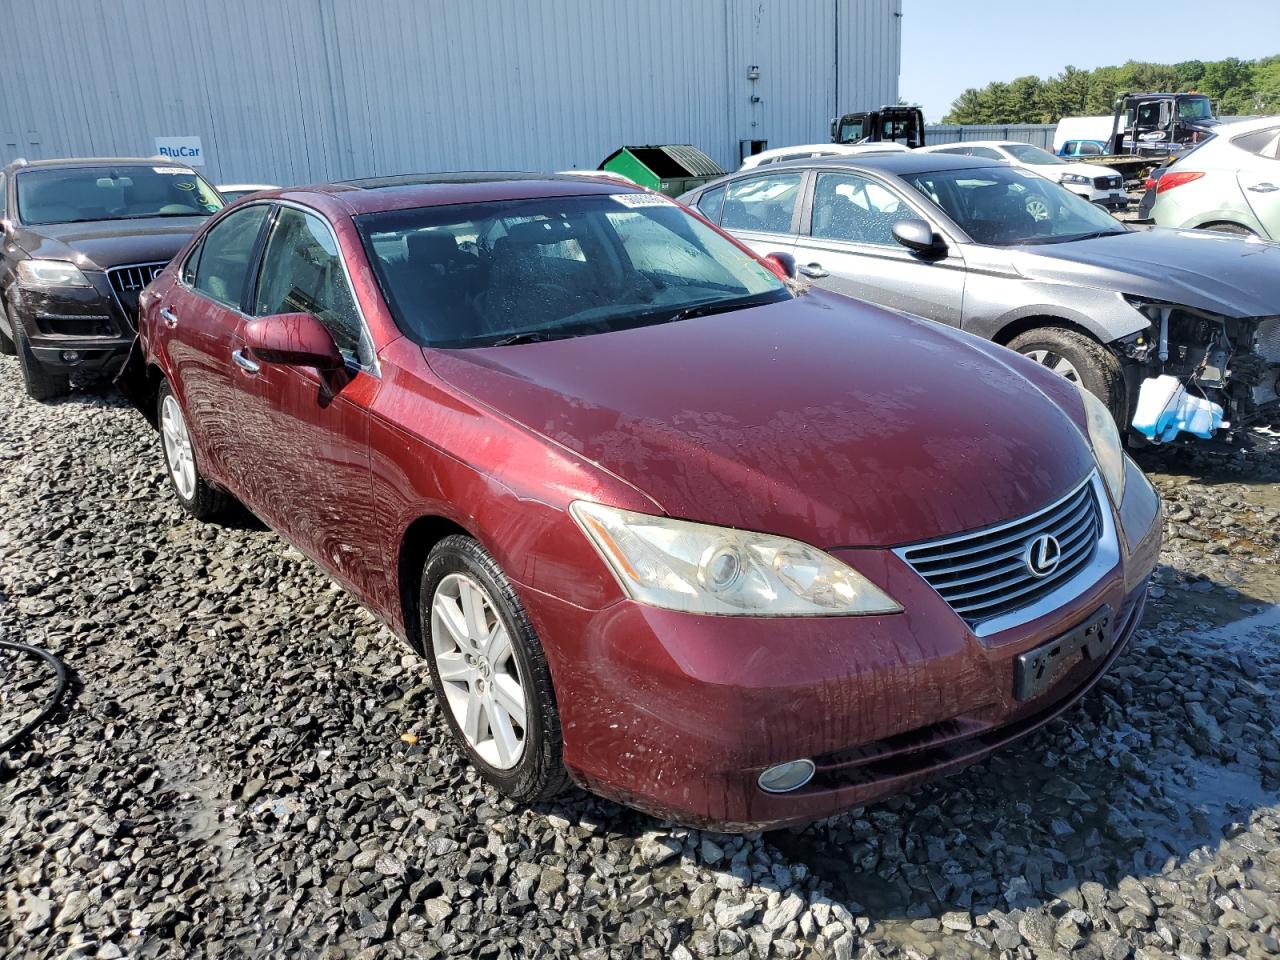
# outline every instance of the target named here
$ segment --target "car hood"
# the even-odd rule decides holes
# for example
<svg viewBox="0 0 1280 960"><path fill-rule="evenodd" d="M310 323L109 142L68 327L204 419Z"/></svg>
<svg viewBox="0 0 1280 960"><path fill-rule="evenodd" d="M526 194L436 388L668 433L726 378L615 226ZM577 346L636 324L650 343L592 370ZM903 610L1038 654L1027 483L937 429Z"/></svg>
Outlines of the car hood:
<svg viewBox="0 0 1280 960"><path fill-rule="evenodd" d="M32 257L70 260L83 268L104 270L120 265L168 261L182 248L194 232L204 225L208 218L201 216L186 217L162 217L124 220L42 225L20 228L15 241Z"/></svg>
<svg viewBox="0 0 1280 960"><path fill-rule="evenodd" d="M1193 307L1235 318L1269 316L1280 313L1280 245L1208 231L1178 230L1156 228L1073 242L1009 248L1014 268L1024 277L1114 291Z"/></svg>
<svg viewBox="0 0 1280 960"><path fill-rule="evenodd" d="M1093 467L1092 454L1074 422L1059 405L1016 371L1033 365L1000 348L944 327L816 290L794 300L698 319L551 342L465 350L425 350L430 367L456 389L629 482L671 516L780 534L826 547L895 545L989 525L1021 516L1062 496Z"/></svg>

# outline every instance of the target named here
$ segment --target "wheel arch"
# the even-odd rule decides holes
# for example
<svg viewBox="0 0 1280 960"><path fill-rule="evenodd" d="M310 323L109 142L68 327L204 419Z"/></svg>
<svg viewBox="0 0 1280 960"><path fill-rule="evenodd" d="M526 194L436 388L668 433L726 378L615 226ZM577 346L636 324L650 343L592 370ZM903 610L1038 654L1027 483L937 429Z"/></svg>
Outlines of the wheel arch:
<svg viewBox="0 0 1280 960"><path fill-rule="evenodd" d="M1017 336L1034 329L1053 327L1071 330L1088 337L1103 346L1107 345L1098 336L1096 332L1085 325L1069 318L1057 315L1034 313L1008 321L991 337L992 341L1002 346L1007 346Z"/></svg>
<svg viewBox="0 0 1280 960"><path fill-rule="evenodd" d="M416 651L425 652L420 613L420 586L422 574L428 556L437 543L451 535L460 534L479 540L472 532L453 519L440 514L425 514L410 522L402 535L397 554L396 568L399 604L405 638Z"/></svg>

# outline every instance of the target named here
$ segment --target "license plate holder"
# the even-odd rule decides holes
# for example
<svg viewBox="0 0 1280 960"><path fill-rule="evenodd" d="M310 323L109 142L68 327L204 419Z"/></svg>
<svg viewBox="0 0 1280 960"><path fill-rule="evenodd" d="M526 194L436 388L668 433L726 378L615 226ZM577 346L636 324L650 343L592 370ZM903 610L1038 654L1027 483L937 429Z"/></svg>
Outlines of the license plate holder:
<svg viewBox="0 0 1280 960"><path fill-rule="evenodd" d="M1066 672L1078 663L1081 650L1084 657L1091 660L1102 659L1110 650L1115 640L1110 607L1104 605L1087 620L1060 636L1018 656L1015 661L1014 678L1014 695L1017 700L1024 701L1034 698L1048 689Z"/></svg>

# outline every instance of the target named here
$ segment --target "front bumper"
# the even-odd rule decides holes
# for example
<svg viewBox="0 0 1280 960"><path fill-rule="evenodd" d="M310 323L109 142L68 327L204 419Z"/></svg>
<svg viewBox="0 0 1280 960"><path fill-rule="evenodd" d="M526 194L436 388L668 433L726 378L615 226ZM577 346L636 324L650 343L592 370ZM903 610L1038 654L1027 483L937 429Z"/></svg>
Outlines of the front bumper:
<svg viewBox="0 0 1280 960"><path fill-rule="evenodd" d="M1127 209L1133 198L1126 190L1101 190L1090 186L1075 184L1061 184L1068 190L1092 202L1103 206L1110 210L1120 210Z"/></svg>
<svg viewBox="0 0 1280 960"><path fill-rule="evenodd" d="M857 570L902 602L904 613L889 616L779 619L693 616L623 602L592 612L522 586L517 587L547 648L560 707L566 764L581 786L662 817L734 832L763 829L822 818L909 788L925 779L957 770L1044 724L1081 697L1117 657L1139 621L1160 541L1158 497L1132 464L1125 502L1116 514L1122 556L1114 568L1076 598L1031 623L980 639L912 569L889 550L855 550ZM1022 703L1013 696L1016 658L1084 622L1105 604L1114 611L1115 643L1101 660L1081 659L1039 695ZM769 794L758 788L757 776L770 765L811 757L818 769L810 783L788 794Z"/></svg>
<svg viewBox="0 0 1280 960"><path fill-rule="evenodd" d="M13 309L9 318L20 325L36 359L44 366L69 369L113 370L123 363L135 337L133 321L122 309L103 273L85 272L91 287L59 288L30 287L15 283L8 292L8 300Z"/></svg>

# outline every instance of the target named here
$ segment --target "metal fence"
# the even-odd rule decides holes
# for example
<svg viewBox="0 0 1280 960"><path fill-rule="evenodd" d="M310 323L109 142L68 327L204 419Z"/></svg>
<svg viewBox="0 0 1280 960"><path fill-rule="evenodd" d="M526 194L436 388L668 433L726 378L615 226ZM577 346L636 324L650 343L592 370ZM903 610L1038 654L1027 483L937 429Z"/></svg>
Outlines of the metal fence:
<svg viewBox="0 0 1280 960"><path fill-rule="evenodd" d="M930 145L966 141L989 140L1000 140L1023 141L1052 151L1054 134L1057 124L1029 124L947 125L936 124L925 126L925 142Z"/></svg>

